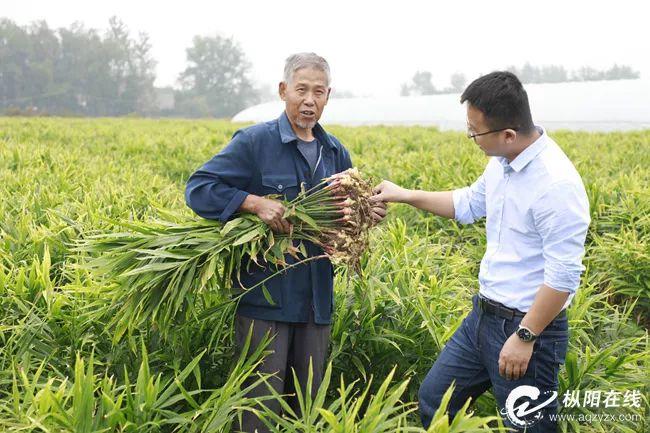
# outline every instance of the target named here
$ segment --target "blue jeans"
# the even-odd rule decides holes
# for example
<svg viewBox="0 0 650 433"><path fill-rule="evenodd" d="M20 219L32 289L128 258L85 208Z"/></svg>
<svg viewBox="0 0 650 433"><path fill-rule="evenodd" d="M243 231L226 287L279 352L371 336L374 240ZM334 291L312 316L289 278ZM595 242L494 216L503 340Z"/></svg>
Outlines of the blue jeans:
<svg viewBox="0 0 650 433"><path fill-rule="evenodd" d="M534 342L533 353L524 376L517 380L508 380L499 374L498 360L500 352L507 339L517 328L522 318L507 319L482 311L478 305L478 294L473 297L473 308L441 352L419 389L419 407L422 423L427 429L440 403L443 395L454 381L455 387L448 407L450 421L469 398L473 400L491 387L501 413L505 414L506 400L512 390L522 385L530 385L538 388L542 393L536 400L525 397L516 400L515 406L530 400L530 409L552 398L552 392L558 390L558 371L566 356L568 340L568 323L566 317L554 319ZM535 413L542 418L527 427L526 432L557 432L557 422L551 419L557 412L558 395L552 402ZM504 424L509 427L524 431L524 427L512 423L507 415L502 415ZM534 415L528 415L527 421Z"/></svg>

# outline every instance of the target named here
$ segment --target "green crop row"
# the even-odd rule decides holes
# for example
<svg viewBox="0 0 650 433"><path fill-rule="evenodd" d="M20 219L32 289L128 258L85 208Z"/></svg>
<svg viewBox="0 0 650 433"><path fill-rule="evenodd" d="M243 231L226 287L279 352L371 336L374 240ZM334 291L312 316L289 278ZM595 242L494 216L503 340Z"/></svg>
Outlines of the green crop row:
<svg viewBox="0 0 650 433"><path fill-rule="evenodd" d="M80 266L86 258L72 246L89 233L117 231L112 221L130 219L148 222L161 208L191 217L183 199L184 183L191 173L226 144L239 125L218 121L111 119L0 119L0 431L81 432L111 432L230 431L240 411L252 407L244 392L251 372L262 353L250 359L238 359L233 346L232 305L221 306L220 295L207 292L196 298L182 320L172 323L169 334L144 325L117 341L111 300L119 288L109 279L99 279ZM302 416L269 420L281 431L310 432L421 432L416 407L418 385L470 306L470 298L477 290L477 271L485 246L484 223L464 226L398 205L391 205L388 219L372 232L372 250L361 259L361 274L338 273L335 286L335 313L327 379L314 401L304 396ZM650 363L650 132L598 133L550 132L582 174L591 204L592 223L588 234L583 282L570 308L570 349L560 375L560 390L637 390L648 396ZM328 127L351 152L355 165L378 180L385 178L411 188L438 190L466 186L482 172L487 158L463 134L419 127ZM430 429L437 432L465 432L498 429L495 401L489 392L448 428L442 411ZM625 423L602 421L580 425L563 423L564 431L601 432L647 432L647 420ZM649 403L645 399L639 408L626 408L626 412L645 420Z"/></svg>

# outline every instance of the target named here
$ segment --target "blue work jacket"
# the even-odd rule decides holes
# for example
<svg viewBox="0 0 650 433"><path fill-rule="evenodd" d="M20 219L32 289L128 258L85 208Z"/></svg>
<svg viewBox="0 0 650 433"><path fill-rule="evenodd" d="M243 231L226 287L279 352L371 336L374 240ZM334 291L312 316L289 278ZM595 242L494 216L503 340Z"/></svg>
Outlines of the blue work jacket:
<svg viewBox="0 0 650 433"><path fill-rule="evenodd" d="M349 153L335 137L327 133L318 123L312 130L321 147L321 156L313 174L308 163L297 147L297 138L284 111L278 119L254 125L237 131L227 146L195 172L188 180L185 193L186 204L197 214L205 218L227 221L233 217L248 194L258 195L281 194L289 201L298 195L302 182L307 190L318 183L324 178L352 167ZM296 266L272 278L264 284L274 303L270 304L264 296L261 286L249 291L242 297L238 307L238 313L251 318L286 322L303 323L308 322L311 308L313 309L315 324L330 324L333 310L333 267L328 259L319 259ZM273 273L272 268L243 263L239 281L236 275L231 276L234 287L252 287ZM309 256L322 255L322 249L311 243L305 242ZM295 263L295 259L287 254L286 263Z"/></svg>

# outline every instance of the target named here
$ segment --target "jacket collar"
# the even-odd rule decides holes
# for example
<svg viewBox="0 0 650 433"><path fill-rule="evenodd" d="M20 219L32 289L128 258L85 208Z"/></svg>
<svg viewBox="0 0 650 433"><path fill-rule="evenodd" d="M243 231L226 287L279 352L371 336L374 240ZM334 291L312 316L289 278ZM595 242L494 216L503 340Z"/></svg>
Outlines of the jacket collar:
<svg viewBox="0 0 650 433"><path fill-rule="evenodd" d="M278 119L279 130L282 143L288 143L296 141L298 139L293 130L289 120L285 111L284 111ZM322 143L328 146L333 150L337 150L336 146L331 141L327 133L318 122L317 122L313 129L314 136Z"/></svg>

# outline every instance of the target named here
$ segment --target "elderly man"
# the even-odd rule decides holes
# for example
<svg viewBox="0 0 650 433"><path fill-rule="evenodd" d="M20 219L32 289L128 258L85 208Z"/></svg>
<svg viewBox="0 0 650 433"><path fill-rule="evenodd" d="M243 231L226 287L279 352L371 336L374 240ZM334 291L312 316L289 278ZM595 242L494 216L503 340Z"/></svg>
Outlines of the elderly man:
<svg viewBox="0 0 650 433"><path fill-rule="evenodd" d="M226 221L236 212L255 213L276 232L289 232L290 224L283 216L285 209L281 202L263 197L270 194L281 194L288 200L295 198L302 184L308 190L327 177L353 167L349 153L337 139L322 128L318 122L330 96L330 69L325 59L313 53L298 53L286 59L283 81L279 85L279 95L285 103L285 110L279 118L237 131L228 145L189 178L186 189L186 202L199 216ZM333 268L330 260L316 260L292 268L268 281L264 285L273 302L269 303L261 287L248 291L238 305L235 323L236 344L241 348L252 325L252 347L256 347L269 330L273 339L269 348L274 352L265 359L259 371L276 375L271 384L280 393L293 393L292 368L303 388L307 380L310 363L313 369L312 394L321 382L328 348L333 307ZM274 270L253 265L249 272L243 271L239 279L244 287L251 287L268 277ZM266 431L264 424L251 413L244 413L241 428L245 432ZM307 242L307 251L310 256L322 255L322 249ZM377 204L374 216L377 221L385 217L385 205ZM269 393L264 387L259 387L250 395L259 396ZM274 411L280 412L279 402L266 402ZM287 256L288 264L294 263L293 257ZM297 412L295 399L290 403Z"/></svg>
<svg viewBox="0 0 650 433"><path fill-rule="evenodd" d="M474 296L473 308L441 352L420 388L420 410L423 423L427 428L445 393L453 381L455 386L449 406L450 416L454 415L470 397L474 399L491 387L509 427L530 432L554 432L557 426L554 417L557 407L558 370L566 355L568 336L566 309L579 285L586 234L590 220L588 199L581 179L570 160L542 128L533 124L526 92L517 77L507 72L495 72L476 79L462 94L460 103L467 102L468 136L491 158L483 173L471 186L451 191L434 192L407 190L385 180L377 188L376 200L405 203L464 224L486 217L487 247L480 266L478 295Z"/></svg>

